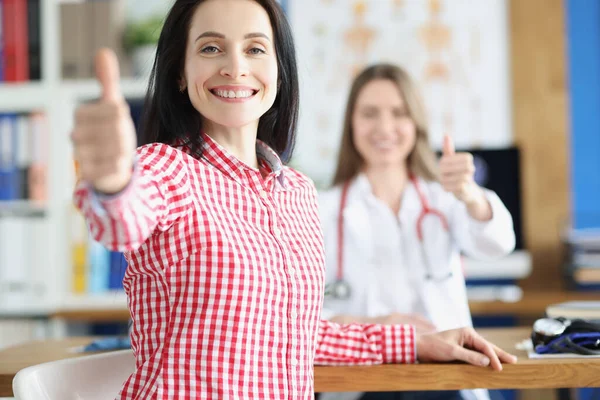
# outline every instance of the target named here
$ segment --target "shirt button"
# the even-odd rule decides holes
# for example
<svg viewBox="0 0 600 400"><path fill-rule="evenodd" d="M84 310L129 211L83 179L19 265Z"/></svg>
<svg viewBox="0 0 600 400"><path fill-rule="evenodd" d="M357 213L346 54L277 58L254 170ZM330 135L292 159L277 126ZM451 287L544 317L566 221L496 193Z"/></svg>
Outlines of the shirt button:
<svg viewBox="0 0 600 400"><path fill-rule="evenodd" d="M264 190L260 190L259 195L263 200L268 200L268 195L266 191Z"/></svg>
<svg viewBox="0 0 600 400"><path fill-rule="evenodd" d="M281 234L281 230L279 228L275 227L274 226L273 231L274 236L279 237Z"/></svg>
<svg viewBox="0 0 600 400"><path fill-rule="evenodd" d="M291 313L291 317L294 319L298 318L298 313L296 311L292 311Z"/></svg>
<svg viewBox="0 0 600 400"><path fill-rule="evenodd" d="M291 363L293 366L297 366L299 363L300 362L296 359L292 359L291 362Z"/></svg>
<svg viewBox="0 0 600 400"><path fill-rule="evenodd" d="M292 267L291 266L288 270L290 276L295 276L296 272L296 269Z"/></svg>

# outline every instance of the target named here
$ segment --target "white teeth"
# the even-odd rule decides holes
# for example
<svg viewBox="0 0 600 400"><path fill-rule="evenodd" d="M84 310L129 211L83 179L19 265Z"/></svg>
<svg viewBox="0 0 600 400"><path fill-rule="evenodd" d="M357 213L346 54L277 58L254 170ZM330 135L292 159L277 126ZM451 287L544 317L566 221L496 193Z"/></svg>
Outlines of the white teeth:
<svg viewBox="0 0 600 400"><path fill-rule="evenodd" d="M215 90L214 92L217 96L225 98L247 98L252 96L253 94L254 93L250 90L242 90L238 91L228 90Z"/></svg>
<svg viewBox="0 0 600 400"><path fill-rule="evenodd" d="M376 142L374 143L373 143L375 147L382 148L391 148L394 144L390 142Z"/></svg>

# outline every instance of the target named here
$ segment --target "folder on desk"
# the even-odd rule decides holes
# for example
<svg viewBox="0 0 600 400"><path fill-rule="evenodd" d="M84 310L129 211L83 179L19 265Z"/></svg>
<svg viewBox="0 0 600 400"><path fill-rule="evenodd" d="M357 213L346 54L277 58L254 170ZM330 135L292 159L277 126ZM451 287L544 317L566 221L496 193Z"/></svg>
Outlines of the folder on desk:
<svg viewBox="0 0 600 400"><path fill-rule="evenodd" d="M570 319L580 319L600 321L600 301L570 301L549 305L546 309L546 315L551 318L564 317Z"/></svg>
<svg viewBox="0 0 600 400"><path fill-rule="evenodd" d="M70 349L72 351L77 353L88 352L111 351L120 350L131 349L131 342L129 337L123 336L119 336L115 337L109 337L97 339L86 345Z"/></svg>

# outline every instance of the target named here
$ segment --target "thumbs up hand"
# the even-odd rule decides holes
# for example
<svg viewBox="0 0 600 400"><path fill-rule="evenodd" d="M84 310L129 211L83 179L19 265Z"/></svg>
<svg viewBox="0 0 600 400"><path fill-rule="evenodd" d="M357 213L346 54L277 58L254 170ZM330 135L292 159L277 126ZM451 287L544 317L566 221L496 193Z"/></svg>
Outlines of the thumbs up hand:
<svg viewBox="0 0 600 400"><path fill-rule="evenodd" d="M129 108L120 90L119 83L119 68L116 56L110 49L102 49L96 54L95 63L97 77L102 89L102 98L96 102L82 105L76 110L74 130L71 135L74 148L75 158L79 166L80 178L88 182L99 192L109 194L117 193L126 187L131 179L136 146L136 136L134 124L131 118Z"/></svg>
<svg viewBox="0 0 600 400"><path fill-rule="evenodd" d="M452 138L448 135L444 136L443 153L440 162L440 180L443 188L447 191L453 193L456 198L464 202L468 205L483 198L485 200L483 193L474 180L475 167L471 153L456 153Z"/></svg>

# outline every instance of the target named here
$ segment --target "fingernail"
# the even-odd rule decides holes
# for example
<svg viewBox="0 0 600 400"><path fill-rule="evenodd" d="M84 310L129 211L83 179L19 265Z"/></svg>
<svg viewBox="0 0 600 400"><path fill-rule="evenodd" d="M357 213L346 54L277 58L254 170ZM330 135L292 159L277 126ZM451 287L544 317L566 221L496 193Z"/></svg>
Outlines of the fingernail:
<svg viewBox="0 0 600 400"><path fill-rule="evenodd" d="M482 366L486 366L489 365L490 361L489 358L486 357L481 359L480 363Z"/></svg>

